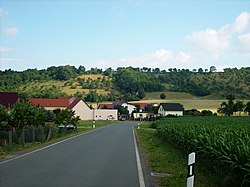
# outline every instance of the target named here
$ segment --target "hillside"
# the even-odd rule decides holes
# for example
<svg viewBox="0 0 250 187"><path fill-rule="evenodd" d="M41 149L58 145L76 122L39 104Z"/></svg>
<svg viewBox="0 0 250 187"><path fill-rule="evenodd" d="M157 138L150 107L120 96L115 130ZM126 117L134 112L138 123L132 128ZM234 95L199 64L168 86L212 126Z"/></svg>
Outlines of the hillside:
<svg viewBox="0 0 250 187"><path fill-rule="evenodd" d="M0 71L1 80L0 81L0 91L18 91L21 97L45 97L52 98L64 96L72 96L79 97L91 102L112 101L116 99L137 100L150 100L160 99L159 95L165 91L167 99L171 98L175 100L194 99L224 99L227 94L235 94L237 99L250 99L250 68L232 69L225 69L224 72L204 72L199 69L198 73L187 69L169 69L169 72L164 70L145 68L142 69L129 67L127 68L119 68L116 70L108 69L104 71L96 68L86 71L83 66L76 68L73 66L60 66L58 67L50 67L46 70L30 69L20 72L10 70Z"/></svg>

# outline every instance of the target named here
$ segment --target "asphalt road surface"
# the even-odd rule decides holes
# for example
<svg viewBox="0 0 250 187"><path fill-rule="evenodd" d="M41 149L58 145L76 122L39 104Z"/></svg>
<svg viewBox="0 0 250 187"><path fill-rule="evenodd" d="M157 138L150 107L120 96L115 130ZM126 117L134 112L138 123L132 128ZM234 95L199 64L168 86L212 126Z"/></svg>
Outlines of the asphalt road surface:
<svg viewBox="0 0 250 187"><path fill-rule="evenodd" d="M134 137L132 127L137 124L129 121L122 124L113 125L85 134L73 138L22 156L0 163L0 186L3 187L77 187L141 187L143 186L140 175L136 154L136 150L134 142Z"/></svg>

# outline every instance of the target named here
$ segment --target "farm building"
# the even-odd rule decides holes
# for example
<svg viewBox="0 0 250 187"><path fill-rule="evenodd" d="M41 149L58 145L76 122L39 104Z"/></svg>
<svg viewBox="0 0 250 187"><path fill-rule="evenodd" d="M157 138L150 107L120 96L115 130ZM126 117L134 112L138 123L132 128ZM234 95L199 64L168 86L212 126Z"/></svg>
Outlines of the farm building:
<svg viewBox="0 0 250 187"><path fill-rule="evenodd" d="M178 116L183 116L183 112L184 110L183 105L182 105L179 103L161 103L158 110L158 114L161 116L173 115Z"/></svg>
<svg viewBox="0 0 250 187"><path fill-rule="evenodd" d="M104 109L91 109L83 100L75 98L61 98L53 99L35 98L31 98L27 100L31 103L31 104L44 107L46 110L65 109L70 109L74 111L75 111L75 115L79 116L81 120L117 120L117 110L113 109L114 110Z"/></svg>

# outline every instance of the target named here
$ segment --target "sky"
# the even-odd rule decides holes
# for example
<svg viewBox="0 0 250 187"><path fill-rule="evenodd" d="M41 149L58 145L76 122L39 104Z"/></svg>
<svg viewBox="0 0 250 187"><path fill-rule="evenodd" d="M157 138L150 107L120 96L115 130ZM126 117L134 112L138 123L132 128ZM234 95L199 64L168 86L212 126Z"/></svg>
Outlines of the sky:
<svg viewBox="0 0 250 187"><path fill-rule="evenodd" d="M52 66L69 65L77 66L84 65L86 69L95 68L100 68L104 70L110 67L114 70L118 67L138 67L159 68L164 71L173 68L196 69L200 68L207 69L212 66L216 67L218 71L228 68L250 67L250 0L0 0L0 70L10 69L20 71L28 69L45 69Z"/></svg>

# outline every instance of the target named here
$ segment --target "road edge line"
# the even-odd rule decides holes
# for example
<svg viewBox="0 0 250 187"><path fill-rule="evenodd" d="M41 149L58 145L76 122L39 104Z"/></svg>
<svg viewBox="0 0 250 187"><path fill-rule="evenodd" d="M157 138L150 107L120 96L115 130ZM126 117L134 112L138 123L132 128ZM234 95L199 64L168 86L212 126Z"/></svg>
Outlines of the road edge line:
<svg viewBox="0 0 250 187"><path fill-rule="evenodd" d="M67 141L78 137L83 135L88 134L107 127L111 125L106 125L108 126L101 127L90 131L84 132L80 134L67 138L57 142L51 144L41 148L35 150L27 153L22 154L12 158L6 160L1 162L0 160L0 165L4 164L17 159L24 157L37 152L44 150L51 147Z"/></svg>
<svg viewBox="0 0 250 187"><path fill-rule="evenodd" d="M141 163L138 149L137 142L135 135L134 128L132 128L133 130L134 143L136 155L137 167L138 171L139 183L140 187L145 187L145 183L144 179L143 174Z"/></svg>

